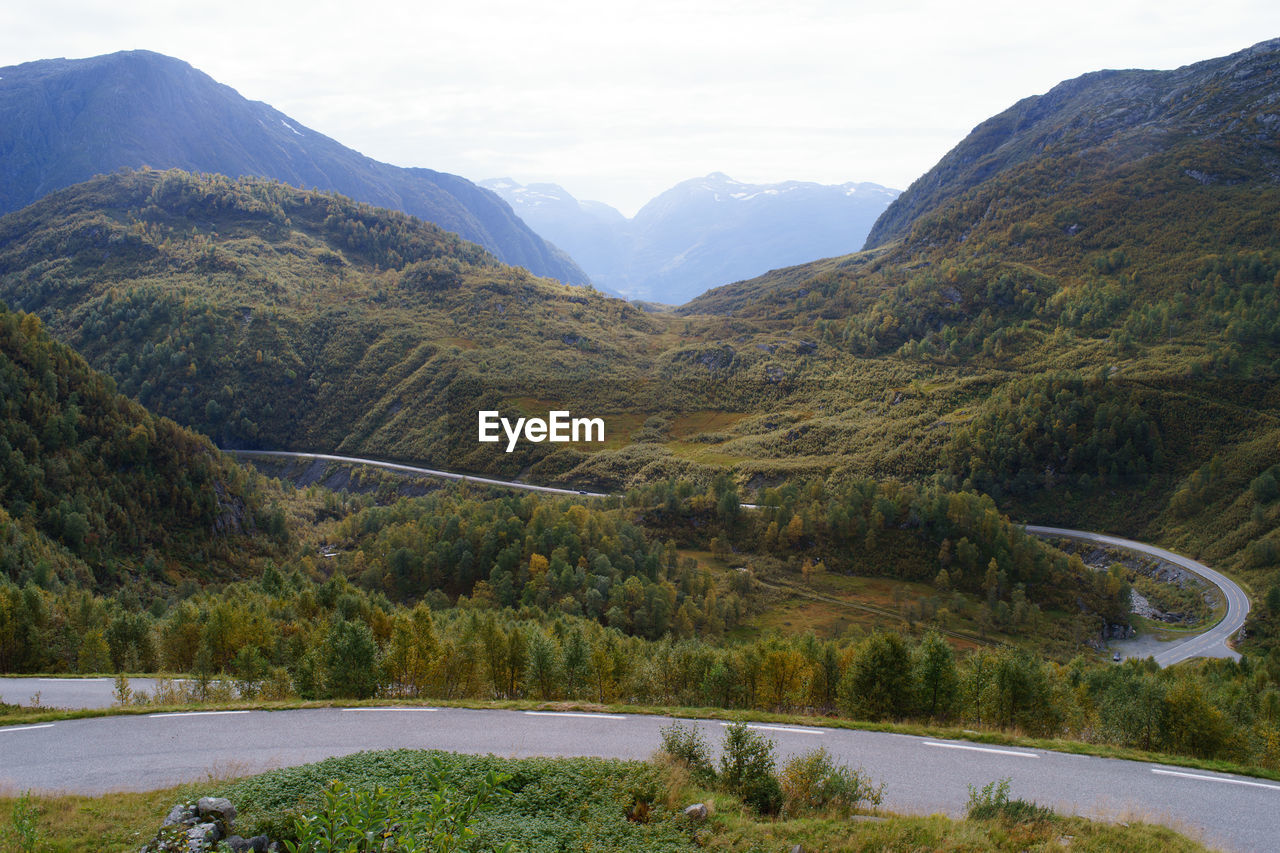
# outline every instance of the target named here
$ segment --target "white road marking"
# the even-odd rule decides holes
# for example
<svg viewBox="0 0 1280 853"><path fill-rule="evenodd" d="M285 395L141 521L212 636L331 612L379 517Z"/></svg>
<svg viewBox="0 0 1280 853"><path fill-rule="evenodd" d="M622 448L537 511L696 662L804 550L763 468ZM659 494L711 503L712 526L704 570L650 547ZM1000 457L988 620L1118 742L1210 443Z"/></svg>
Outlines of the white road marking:
<svg viewBox="0 0 1280 853"><path fill-rule="evenodd" d="M576 717L602 719L619 720L626 719L625 715L606 714L602 713L576 712L529 711L524 711L524 715L543 716Z"/></svg>
<svg viewBox="0 0 1280 853"><path fill-rule="evenodd" d="M1031 758L1039 758L1038 754L1013 750L1000 749L967 745L927 741L923 744L928 746L955 749L966 750L997 754Z"/></svg>
<svg viewBox="0 0 1280 853"><path fill-rule="evenodd" d="M1280 791L1280 785L1257 782L1246 780L1203 775L1177 771L1152 768L1153 773L1196 780L1217 782L1256 787Z"/></svg>
<svg viewBox="0 0 1280 853"><path fill-rule="evenodd" d="M347 712L435 712L440 709L432 707L357 707L355 708L343 708L342 711Z"/></svg>
<svg viewBox="0 0 1280 853"><path fill-rule="evenodd" d="M9 727L0 727L0 733L20 731L26 731L38 729L44 729L52 727L55 724L40 724L38 725L17 726Z"/></svg>
<svg viewBox="0 0 1280 853"><path fill-rule="evenodd" d="M208 711L182 712L151 714L146 716L155 719L160 718L183 717L217 715L248 714L250 710L228 710L226 711Z"/></svg>
<svg viewBox="0 0 1280 853"><path fill-rule="evenodd" d="M805 734L822 735L826 733L825 730L799 727L776 726L761 724L747 724L748 728L752 729L783 732L791 732ZM726 727L732 724L727 722L722 722L721 725Z"/></svg>

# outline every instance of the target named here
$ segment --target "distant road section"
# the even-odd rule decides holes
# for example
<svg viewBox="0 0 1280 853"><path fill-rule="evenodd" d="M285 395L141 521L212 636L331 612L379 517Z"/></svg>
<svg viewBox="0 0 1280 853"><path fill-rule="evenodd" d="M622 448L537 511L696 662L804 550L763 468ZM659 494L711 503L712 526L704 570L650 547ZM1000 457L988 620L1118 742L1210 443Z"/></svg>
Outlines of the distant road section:
<svg viewBox="0 0 1280 853"><path fill-rule="evenodd" d="M1195 560L1151 545L1108 535L1053 527L1026 525L1026 532L1043 537L1064 537L1139 552L1176 565L1203 578L1217 587L1222 593L1227 605L1227 612L1221 621L1208 631L1174 644L1153 656L1159 666L1167 666L1197 657L1210 657L1240 659L1240 654L1229 647L1226 642L1238 632L1244 623L1250 608L1248 597L1236 583L1222 574Z"/></svg>
<svg viewBox="0 0 1280 853"><path fill-rule="evenodd" d="M412 474L501 487L555 494L597 497L609 497L608 494L530 484L513 481L507 481L401 464L379 461L371 459L328 454L278 451L244 450L229 450L228 453L239 456L276 457L321 460L383 468Z"/></svg>
<svg viewBox="0 0 1280 853"><path fill-rule="evenodd" d="M1103 534L1027 524L1026 531L1037 536L1071 538L1140 552L1177 565L1203 578L1221 590L1227 603L1227 613L1219 623L1207 632L1174 644L1154 656L1158 665L1167 666L1196 657L1219 657L1239 660L1240 654L1227 646L1227 640L1242 627L1249 610L1249 600L1241 588L1227 577L1197 561L1151 545ZM253 450L232 450L227 452L240 456L309 459L364 465L412 474L552 494L610 498L608 494L521 483L363 458L317 453ZM756 504L743 504L743 508L756 508Z"/></svg>

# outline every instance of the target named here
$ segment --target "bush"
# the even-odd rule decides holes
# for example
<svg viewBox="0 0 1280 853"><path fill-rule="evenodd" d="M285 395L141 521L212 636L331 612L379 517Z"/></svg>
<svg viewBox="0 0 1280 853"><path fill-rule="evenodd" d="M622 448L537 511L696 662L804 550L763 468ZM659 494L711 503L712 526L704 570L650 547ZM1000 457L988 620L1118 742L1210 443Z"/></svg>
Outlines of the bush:
<svg viewBox="0 0 1280 853"><path fill-rule="evenodd" d="M709 784L715 781L716 773L711 761L709 748L703 735L695 726L682 724L678 722L660 729L661 744L660 749L676 761L686 767L694 781L700 784Z"/></svg>
<svg viewBox="0 0 1280 853"><path fill-rule="evenodd" d="M979 790L969 785L969 797L966 814L970 820L986 820L1001 819L1014 823L1032 822L1046 820L1054 817L1053 810L1022 799L1009 799L1010 778L1007 777L990 783Z"/></svg>
<svg viewBox="0 0 1280 853"><path fill-rule="evenodd" d="M775 775L775 761L772 741L750 730L745 723L732 723L727 727L720 764L720 776L723 786L762 814L775 815L781 810L783 796L781 787Z"/></svg>
<svg viewBox="0 0 1280 853"><path fill-rule="evenodd" d="M476 813L486 808L493 797L510 793L502 787L509 777L490 771L469 794L460 792L443 781L441 764L437 761L425 780L402 779L395 787L374 786L370 791L351 787L340 780L332 780L323 793L323 804L317 811L294 818L293 833L297 840L283 842L288 853L361 853L391 850L413 853L417 851L443 853L459 849L474 833L470 825ZM423 780L429 793L423 799L422 794Z"/></svg>
<svg viewBox="0 0 1280 853"><path fill-rule="evenodd" d="M835 763L830 754L824 747L794 757L782 771L780 782L784 799L783 812L790 817L806 812L825 812L833 816L848 817L862 804L875 808L883 802L883 785L873 785L871 778L858 769Z"/></svg>

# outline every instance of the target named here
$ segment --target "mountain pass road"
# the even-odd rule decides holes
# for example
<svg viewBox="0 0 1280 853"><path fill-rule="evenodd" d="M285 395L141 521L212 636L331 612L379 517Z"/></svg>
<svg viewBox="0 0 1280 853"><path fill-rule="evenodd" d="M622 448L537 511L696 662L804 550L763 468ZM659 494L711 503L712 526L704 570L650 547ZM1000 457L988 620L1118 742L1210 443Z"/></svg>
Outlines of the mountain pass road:
<svg viewBox="0 0 1280 853"><path fill-rule="evenodd" d="M372 749L423 748L508 756L596 756L629 759L645 759L659 746L659 729L673 721L666 717L576 712L532 712L399 706L383 708L200 712L109 717L0 728L0 788L98 794L118 790L145 790L206 778L209 774L238 775ZM1033 800L1064 812L1111 820L1138 819L1170 825L1213 846L1234 851L1275 850L1274 817L1280 810L1280 783L1213 772L1053 752L893 734L802 726L757 724L752 726L775 742L780 759L820 746L885 785L885 808L893 812L963 814L969 788L1009 776L1012 795ZM712 744L721 742L724 723L694 720Z"/></svg>

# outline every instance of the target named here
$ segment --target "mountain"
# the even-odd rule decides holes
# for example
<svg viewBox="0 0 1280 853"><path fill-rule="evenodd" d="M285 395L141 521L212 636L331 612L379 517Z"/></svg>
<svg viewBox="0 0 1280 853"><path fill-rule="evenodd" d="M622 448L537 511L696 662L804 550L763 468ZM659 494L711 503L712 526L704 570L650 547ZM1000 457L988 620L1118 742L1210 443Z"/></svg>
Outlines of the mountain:
<svg viewBox="0 0 1280 853"><path fill-rule="evenodd" d="M687 316L718 314L727 322L808 333L818 352L843 365L842 353L903 377L867 410L891 412L879 428L899 428L899 458L932 459L942 483L988 491L1010 514L1177 543L1213 563L1255 573L1264 586L1280 576L1280 506L1271 495L1280 433L1280 257L1275 236L1280 213L1280 118L1274 103L1280 80L1280 39L1174 71L1099 72L1062 84L1040 98L1023 101L975 130L885 212L862 253L814 262L714 290L680 309Z"/></svg>
<svg viewBox="0 0 1280 853"><path fill-rule="evenodd" d="M719 172L679 184L650 201L629 221L613 208L598 202L580 201L554 183L523 186L508 178L481 182L502 196L535 230L577 258L597 285L632 298L670 304L684 303L711 288L817 258L846 254L861 244L872 223L898 193L872 183L848 183L836 186L794 181L761 185L740 183Z"/></svg>
<svg viewBox="0 0 1280 853"><path fill-rule="evenodd" d="M475 442L476 411L530 396L549 401L624 399L636 392L628 378L652 359L636 341L655 327L641 310L584 288L566 286L495 262L482 248L426 222L329 193L302 190L264 179L143 170L114 172L59 191L0 219L0 299L45 318L51 328L146 406L234 447L338 448L435 461L439 466L478 470L494 465L513 475L548 451L547 444L509 454ZM600 387L602 375L620 384Z"/></svg>
<svg viewBox="0 0 1280 853"><path fill-rule="evenodd" d="M46 588L61 583L92 589L171 585L180 578L208 580L244 576L256 555L275 555L286 534L267 506L259 478L225 458L207 439L153 414L118 393L112 380L92 370L71 348L50 339L37 317L0 308L0 550L0 583L33 581Z"/></svg>
<svg viewBox="0 0 1280 853"><path fill-rule="evenodd" d="M1180 544L1225 567L1267 573L1280 568L1280 505L1267 485L1280 441L1280 257L1274 237L1280 214L1277 143L1266 112L1249 112L1277 81L1275 45L1211 63L1148 120L1160 144L1132 157L1127 124L1091 148L1051 146L918 216L906 236L866 252L811 262L715 289L672 313L648 313L597 293L554 285L495 263L470 246L405 216L271 183L152 173L108 176L64 191L0 220L0 298L43 317L51 329L148 406L229 444L349 451L619 491L671 476L707 484L726 470L740 486L759 490L802 480L866 477L987 491L1011 516ZM607 420L604 446L524 445L510 455L475 442L475 412L490 407L535 416L560 407ZM1097 125L1104 104L1080 114Z"/></svg>
<svg viewBox="0 0 1280 853"><path fill-rule="evenodd" d="M400 168L367 158L263 103L250 101L182 61L147 51L129 51L80 60L44 60L0 69L0 213L18 210L54 190L124 167L178 168L199 172L270 177L295 186L333 190L362 201L403 211L434 223L490 250L499 260L573 284L586 284L586 276L569 258L536 235L497 196L460 177L423 168Z"/></svg>
<svg viewBox="0 0 1280 853"><path fill-rule="evenodd" d="M1274 145L1280 122L1274 95L1280 39L1274 39L1229 56L1200 62L1172 71L1131 70L1094 72L1062 83L1043 95L1026 98L978 126L934 167L915 182L885 211L867 237L866 248L873 248L906 236L912 224L928 213L958 199L985 182L1026 165L1053 161L1061 157L1078 158L1114 168L1163 154L1185 152L1185 179L1203 184L1277 180L1280 168ZM1231 157L1216 156L1230 146Z"/></svg>

